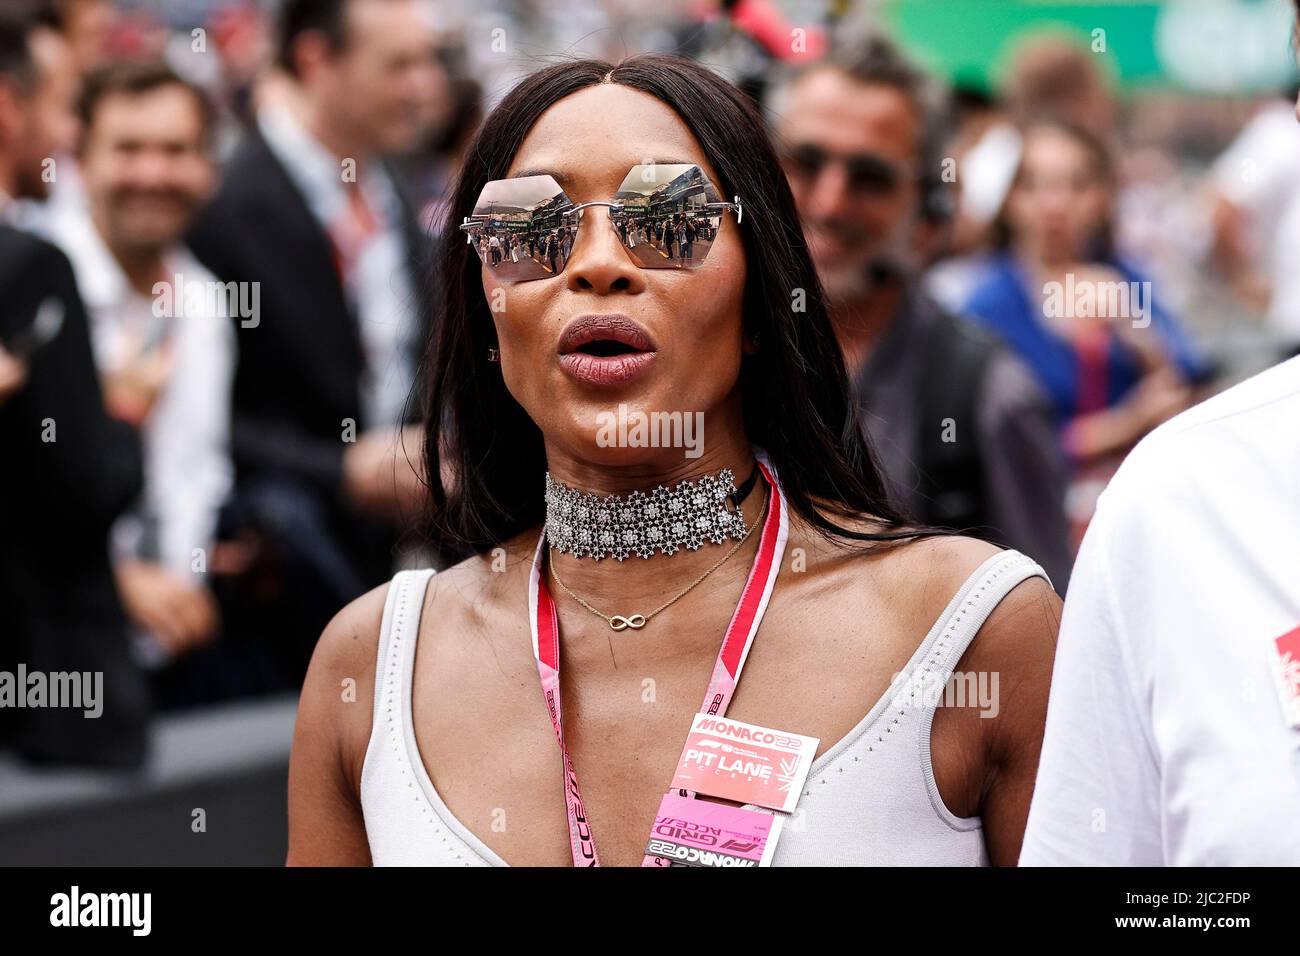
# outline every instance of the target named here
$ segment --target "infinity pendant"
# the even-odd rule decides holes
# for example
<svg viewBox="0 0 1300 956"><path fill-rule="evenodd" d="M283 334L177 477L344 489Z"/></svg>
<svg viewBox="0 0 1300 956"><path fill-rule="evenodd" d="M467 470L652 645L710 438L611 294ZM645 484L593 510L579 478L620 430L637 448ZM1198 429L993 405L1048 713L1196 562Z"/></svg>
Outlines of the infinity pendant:
<svg viewBox="0 0 1300 956"><path fill-rule="evenodd" d="M642 614L634 614L630 616L614 615L610 618L610 626L615 631L620 631L628 628L637 629L643 628L647 620Z"/></svg>

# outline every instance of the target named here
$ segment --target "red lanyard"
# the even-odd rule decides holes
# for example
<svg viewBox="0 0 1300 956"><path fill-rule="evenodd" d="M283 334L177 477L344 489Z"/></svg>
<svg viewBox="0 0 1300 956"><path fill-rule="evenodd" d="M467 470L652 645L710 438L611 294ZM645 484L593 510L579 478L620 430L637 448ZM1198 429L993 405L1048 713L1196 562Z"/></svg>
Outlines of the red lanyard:
<svg viewBox="0 0 1300 956"><path fill-rule="evenodd" d="M700 711L721 716L726 712L771 594L779 570L788 533L786 501L771 463L761 452L757 455L759 468L770 489L771 505L764 521L756 557L722 643ZM564 788L574 866L599 866L599 859L577 779L563 733L560 694L560 650L557 612L541 574L546 552L546 537L543 531L536 553L529 584L529 605L533 647L544 697L559 745L563 762Z"/></svg>

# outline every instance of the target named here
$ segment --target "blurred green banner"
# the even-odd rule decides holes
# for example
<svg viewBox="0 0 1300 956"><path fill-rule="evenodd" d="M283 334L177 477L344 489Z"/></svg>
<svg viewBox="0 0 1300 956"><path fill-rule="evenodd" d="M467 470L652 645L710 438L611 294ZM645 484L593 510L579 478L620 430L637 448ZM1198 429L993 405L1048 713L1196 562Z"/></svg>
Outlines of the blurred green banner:
<svg viewBox="0 0 1300 956"><path fill-rule="evenodd" d="M1069 35L1105 61L1105 67L1123 88L1162 86L1209 94L1256 94L1284 89L1298 75L1291 41L1294 9L1290 0L1165 0L1161 2L1034 2L1030 0L884 0L880 7L889 30L919 59L954 83L994 91L1011 55L1024 40L1041 31Z"/></svg>

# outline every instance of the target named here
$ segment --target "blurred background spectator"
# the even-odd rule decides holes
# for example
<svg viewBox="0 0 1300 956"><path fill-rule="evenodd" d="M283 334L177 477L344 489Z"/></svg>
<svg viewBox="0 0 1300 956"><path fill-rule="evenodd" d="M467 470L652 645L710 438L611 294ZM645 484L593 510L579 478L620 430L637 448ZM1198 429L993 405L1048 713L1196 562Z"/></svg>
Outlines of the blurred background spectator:
<svg viewBox="0 0 1300 956"><path fill-rule="evenodd" d="M1050 397L1061 440L1076 476L1069 506L1078 541L1102 487L1124 453L1152 428L1193 404L1192 384L1204 381L1209 371L1181 328L1154 297L1151 282L1116 254L1112 223L1116 181L1107 145L1087 128L1060 117L1030 121L1021 126L1019 162L995 229L996 255L984 265L984 277L967 304L967 313L998 334L1031 368Z"/></svg>
<svg viewBox="0 0 1300 956"><path fill-rule="evenodd" d="M235 518L255 535L262 574L274 579L270 598L251 597L240 624L289 649L286 677L296 682L304 673L315 639L340 606L391 576L397 533L417 515L421 489L405 456L418 453L419 431L400 431L412 418L408 403L430 313L428 242L417 221L417 211L385 157L413 150L428 124L431 100L440 82L429 10L420 0L287 0L280 12L275 61L257 99L254 123L227 163L225 181L190 237L195 251L220 280L247 289L258 314L238 317L239 366L234 381L232 446L238 475Z"/></svg>
<svg viewBox="0 0 1300 956"><path fill-rule="evenodd" d="M98 673L100 716L86 720L83 708L19 707L15 693L27 694L27 687L13 688L0 711L0 742L33 761L135 767L145 758L148 696L143 676L129 658L124 617L109 562L105 537L111 524L131 503L142 483L141 443L133 426L106 414L93 361L88 323L67 258L57 248L26 232L0 224L0 445L5 451L0 474L0 596L4 622L0 634L0 669L13 680L23 669L47 675L62 672ZM50 193L51 157L69 148L76 129L74 102L77 86L71 48L48 21L0 12L0 217L13 199L46 200Z"/></svg>
<svg viewBox="0 0 1300 956"><path fill-rule="evenodd" d="M950 197L940 177L943 112L927 78L881 35L847 39L835 54L804 70L779 91L772 109L777 139L872 442L897 500L919 521L984 535L1035 557L1063 590L1070 566L1064 519L1064 469L1045 399L1026 370L1002 344L937 305L920 286L924 269L937 250L938 235L947 223Z"/></svg>
<svg viewBox="0 0 1300 956"><path fill-rule="evenodd" d="M1075 541L1113 467L1140 437L1170 414L1300 348L1300 290L1291 258L1300 252L1300 131L1295 122L1291 6L1283 0L1141 0L1132 3L1007 0L664 0L656 5L616 0L12 0L0 63L0 355L0 596L8 610L0 669L102 670L116 687L99 723L48 711L0 712L5 743L35 758L132 765L144 759L149 701L168 712L154 722L159 752L134 785L166 789L168 753L208 754L207 781L233 780L240 756L269 761L254 775L267 806L280 806L294 693L319 630L338 607L408 563L438 561L437 544L418 541L420 433L411 402L434 298L429 256L447 224L445 201L477 123L519 77L555 58L672 51L704 61L765 105L825 288L866 425L901 503L920 520L970 529L1035 556L1065 589ZM226 859L282 859L282 847L257 848L226 844ZM25 817L0 803L0 848ZM30 781L33 807L55 782L48 773ZM0 755L0 795L21 771ZM46 842L75 832L66 820L41 831ZM45 420L57 421L58 443L40 440Z"/></svg>
<svg viewBox="0 0 1300 956"><path fill-rule="evenodd" d="M1300 270L1296 270L1293 255L1300 243L1300 184L1294 174L1300 159L1300 126L1296 121L1296 89L1288 89L1282 98L1265 101L1211 168L1209 188L1213 202L1213 260L1245 306L1263 313L1283 352L1300 352Z"/></svg>
<svg viewBox="0 0 1300 956"><path fill-rule="evenodd" d="M117 583L137 637L135 654L143 667L160 671L162 702L195 702L222 695L202 685L219 685L228 671L210 654L183 665L190 652L217 639L221 616L207 575L222 563L215 551L218 514L229 493L232 479L228 445L230 386L234 368L234 330L214 290L214 277L200 266L183 244L183 237L198 210L209 198L216 174L209 153L214 113L206 95L159 61L125 61L97 68L87 79L80 106L82 137L77 154L85 202L62 204L50 218L50 233L72 259L80 292L90 314L92 340L108 406L114 414L141 429L145 453L145 485L139 502L116 522L111 537ZM183 671L190 677L184 688L171 689ZM256 689L236 683L231 690Z"/></svg>

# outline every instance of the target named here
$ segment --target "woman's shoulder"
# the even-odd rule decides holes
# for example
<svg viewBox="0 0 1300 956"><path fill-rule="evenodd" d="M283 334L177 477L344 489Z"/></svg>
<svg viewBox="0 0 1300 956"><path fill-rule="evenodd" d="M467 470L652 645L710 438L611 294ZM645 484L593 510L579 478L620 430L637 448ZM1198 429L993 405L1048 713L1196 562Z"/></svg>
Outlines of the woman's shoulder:
<svg viewBox="0 0 1300 956"><path fill-rule="evenodd" d="M483 607L496 595L508 593L508 583L517 583L519 577L526 574L532 559L536 536L533 532L519 536L490 551L474 555L429 575L423 598L423 617L440 616ZM355 671L368 659L372 674L381 636L384 611L391 589L399 579L399 575L352 601L336 614L322 634L315 653L323 658L323 665L333 668L343 666Z"/></svg>
<svg viewBox="0 0 1300 956"><path fill-rule="evenodd" d="M1063 603L1039 566L1026 556L977 539L953 535L924 539L901 551L896 571L900 590L912 581L919 617L930 625L941 618L954 597L968 584L985 590L987 614L973 635L961 663L961 670L997 672L1014 681L1028 678L1048 680Z"/></svg>
<svg viewBox="0 0 1300 956"><path fill-rule="evenodd" d="M993 577L999 575L997 558L1004 557L1016 567L1015 583L1001 595L979 634L1008 628L1022 632L1031 640L1041 640L1049 630L1053 638L1061 600L1030 560L985 541L956 534L921 535L898 542L866 547L844 547L841 543L821 541L814 531L795 544L808 547L809 563L823 563L830 574L829 590L844 601L878 605L888 600L890 617L904 633L925 634L942 616L956 594L982 570ZM880 524L866 520L836 521L853 531L881 531ZM1042 611L1031 622L1023 612L1031 607ZM999 581L991 576L989 583L996 586Z"/></svg>
<svg viewBox="0 0 1300 956"><path fill-rule="evenodd" d="M295 748L299 747L298 738L309 733L313 747L331 751L335 754L353 792L359 792L362 761L370 733L381 623L390 585L386 583L355 599L339 611L326 626L316 644L301 692L297 718Z"/></svg>
<svg viewBox="0 0 1300 956"><path fill-rule="evenodd" d="M918 622L926 625L925 629L939 617L952 599L980 568L1004 551L996 546L978 539L954 534L940 534L921 537L897 547L886 550L876 572L890 591L895 594L908 596L907 604L916 616Z"/></svg>
<svg viewBox="0 0 1300 956"><path fill-rule="evenodd" d="M897 572L904 581L930 578L932 595L927 604L942 602L939 611L968 583L977 584L984 582L975 578L982 568L996 592L997 578L1005 573L1005 569L992 559L1005 559L1020 572L1009 579L1019 582L1008 589L997 605L1000 610L1006 605L1017 605L1027 602L1036 604L1046 600L1060 603L1051 585L1036 563L1018 552L1007 550L983 540L954 534L926 538L901 551Z"/></svg>
<svg viewBox="0 0 1300 956"><path fill-rule="evenodd" d="M842 588L855 588L851 581L873 576L870 586L845 593L868 594L892 602L887 619L913 637L929 634L934 626L948 622L966 602L955 606L952 599L971 585L967 599L976 601L975 628L965 634L966 647L954 665L959 672L999 674L1004 693L1021 687L1045 688L1050 678L1063 603L1037 565L1025 556L977 539L953 534L922 538L884 552L876 558L866 556L848 564Z"/></svg>
<svg viewBox="0 0 1300 956"><path fill-rule="evenodd" d="M396 577L346 604L325 627L315 647L302 694L302 705L323 716L339 742L346 768L359 786L361 765L370 735L375 683L385 611ZM423 592L421 619L459 630L473 625L472 619L486 614L498 601L520 590L509 588L526 574L536 536L522 535L492 551L476 555L431 575ZM420 626L420 638L446 628ZM341 700L351 706L336 707Z"/></svg>
<svg viewBox="0 0 1300 956"><path fill-rule="evenodd" d="M308 677L345 673L354 676L360 676L365 670L373 675L383 613L391 583L387 582L373 589L352 601L337 612L322 632L314 651Z"/></svg>

